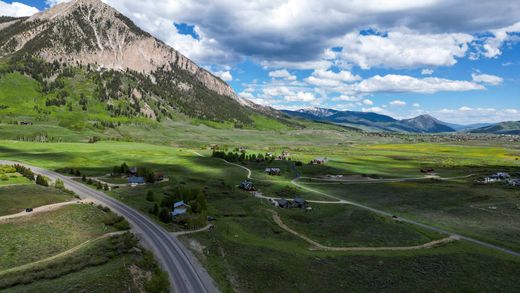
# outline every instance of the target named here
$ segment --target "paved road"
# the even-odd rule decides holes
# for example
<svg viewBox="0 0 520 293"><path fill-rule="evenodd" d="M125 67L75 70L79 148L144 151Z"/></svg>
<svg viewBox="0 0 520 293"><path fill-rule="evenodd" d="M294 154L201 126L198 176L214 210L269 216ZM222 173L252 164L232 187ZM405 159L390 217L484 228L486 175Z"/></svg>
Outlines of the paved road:
<svg viewBox="0 0 520 293"><path fill-rule="evenodd" d="M209 275L187 248L175 237L171 235L159 225L137 211L114 199L97 190L95 190L58 173L32 166L24 164L27 167L31 168L34 173L46 176L54 180L58 178L64 182L66 188L73 191L82 198L92 199L109 207L114 211L125 217L132 225L133 229L151 249L169 275L171 284L171 290L178 293L191 292L195 293L204 292L217 292L219 291L214 282ZM6 161L0 161L0 164L15 164L18 162Z"/></svg>

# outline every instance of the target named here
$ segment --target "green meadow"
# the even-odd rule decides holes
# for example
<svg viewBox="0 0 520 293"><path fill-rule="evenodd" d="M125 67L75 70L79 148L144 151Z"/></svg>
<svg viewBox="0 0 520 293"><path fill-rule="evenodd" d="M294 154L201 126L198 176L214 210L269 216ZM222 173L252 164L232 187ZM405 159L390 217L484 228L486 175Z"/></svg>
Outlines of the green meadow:
<svg viewBox="0 0 520 293"><path fill-rule="evenodd" d="M11 214L15 214L23 211L27 208L34 208L51 204L68 201L72 199L71 195L63 192L63 191L53 188L49 188L37 185L33 183L29 184L22 185L6 186L0 186L0 216L3 216Z"/></svg>
<svg viewBox="0 0 520 293"><path fill-rule="evenodd" d="M159 222L149 211L177 186L203 189L208 202L208 215L218 218L212 231L183 236L183 241L193 250L225 292L232 291L255 292L264 291L281 292L293 287L295 291L331 291L339 289L361 291L419 291L424 288L437 288L448 291L455 285L463 291L487 290L517 291L520 264L517 258L461 241L457 241L434 248L409 251L341 252L316 251L306 242L280 228L273 220L270 210L276 209L287 226L324 245L357 247L397 246L422 244L445 236L349 206L312 203L313 211L307 212L298 209L282 210L237 188L238 184L248 176L246 170L212 157L206 142L199 142L197 148L178 147L186 143L163 145L133 142L63 143L45 143L1 141L0 158L20 161L51 169L74 168L89 176L103 176L122 163L163 172L170 181L131 188L123 187L110 191L109 195L130 205ZM519 203L519 192L503 184L477 185L474 179L500 171L518 172L520 151L518 147L432 144L347 144L325 143L321 145L300 144L290 145L279 140L280 136L271 136L265 140L278 140L271 145L263 141L249 148L251 153L280 152L288 149L292 154L292 161L254 162L236 163L252 170L253 182L265 196L290 198L301 196L309 200L331 200L325 194L366 204L395 214L516 250L519 249L519 210L513 208ZM344 175L345 178L400 179L413 178L418 180L402 182L329 182L317 179L327 175ZM445 180L423 178L420 168L434 168L437 176ZM229 150L247 144L245 135L237 141L227 141ZM266 167L280 167L282 176L269 176L263 173ZM291 183L298 173L304 176L298 183L323 194L299 188ZM309 165L309 161L317 157L326 157L330 160L323 166ZM146 197L149 190L155 195L151 200ZM294 161L302 161L302 166L293 167ZM167 229L176 230L180 228L164 224ZM310 277L308 271L317 272ZM299 139L289 138L294 143Z"/></svg>

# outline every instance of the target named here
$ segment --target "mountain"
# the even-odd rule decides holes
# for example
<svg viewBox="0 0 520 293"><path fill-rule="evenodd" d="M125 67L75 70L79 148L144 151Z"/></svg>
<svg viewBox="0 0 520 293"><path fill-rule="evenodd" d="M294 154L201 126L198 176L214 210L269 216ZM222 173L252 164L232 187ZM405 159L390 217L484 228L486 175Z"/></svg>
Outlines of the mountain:
<svg viewBox="0 0 520 293"><path fill-rule="evenodd" d="M232 121L244 124L252 124L251 115L260 113L278 116L278 112L272 109L256 105L248 100L241 99L226 82L215 76L177 51L138 27L128 18L99 0L75 0L56 5L49 9L27 18L16 18L4 17L0 18L0 59L6 60L3 70L5 75L17 71L29 76L41 83L42 88L50 91L42 93L48 96L57 96L54 81L73 75L86 74L88 81L93 80L97 88L92 94L105 104L110 116L138 116L155 119L170 116L173 110L193 117L218 121ZM69 90L68 95L58 102L48 102L47 104L62 106L69 104L74 108L79 99ZM71 68L81 68L80 72ZM83 93L88 98L91 93Z"/></svg>
<svg viewBox="0 0 520 293"><path fill-rule="evenodd" d="M453 128L429 115L423 115L410 119L398 120L388 116L370 112L340 111L328 109L313 108L311 109L303 109L295 111L284 110L283 112L291 116L318 121L342 124L353 126L360 126L379 131L393 131L419 133L431 133L452 132L456 131Z"/></svg>
<svg viewBox="0 0 520 293"><path fill-rule="evenodd" d="M520 135L520 121L511 121L509 122L503 122L491 125L476 129L470 131L470 133L483 133L494 134L515 135Z"/></svg>
<svg viewBox="0 0 520 293"><path fill-rule="evenodd" d="M408 126L413 129L422 130L419 132L433 133L452 132L456 131L452 128L445 124L446 123L439 120L429 115L421 115L414 118L401 120L400 123Z"/></svg>

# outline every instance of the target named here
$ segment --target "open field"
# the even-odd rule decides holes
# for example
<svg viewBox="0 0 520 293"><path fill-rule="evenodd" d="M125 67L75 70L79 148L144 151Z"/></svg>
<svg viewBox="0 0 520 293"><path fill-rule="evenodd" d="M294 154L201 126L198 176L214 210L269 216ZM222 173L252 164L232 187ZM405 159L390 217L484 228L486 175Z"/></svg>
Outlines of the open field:
<svg viewBox="0 0 520 293"><path fill-rule="evenodd" d="M35 208L41 206L67 201L72 199L72 196L60 190L50 187L45 187L30 183L30 184L0 187L0 216L18 213L28 208Z"/></svg>
<svg viewBox="0 0 520 293"><path fill-rule="evenodd" d="M246 170L212 157L201 157L187 149L126 142L104 142L93 144L43 144L6 141L0 149L0 157L23 161L51 169L74 168L90 176L101 176L110 172L113 166L125 162L131 166L141 166L165 173L171 181L132 188L126 187L110 191L110 195L134 207L158 221L149 211L177 186L203 188L208 202L208 214L217 218L213 231L182 236L187 245L197 254L224 291L238 290L245 292L271 291L278 292L292 288L296 291L330 291L340 289L358 291L418 291L427 287L450 291L454 286L464 291L517 291L520 264L517 258L461 241L445 244L439 247L409 251L351 252L326 252L312 251L308 243L280 228L273 220L269 210L275 207L235 187L248 176ZM370 145L343 147L300 147L292 151L294 159L305 163L315 157L329 154L330 162L324 166L305 165L296 168L303 176L312 178L325 175L369 175L374 178L400 178L421 177L420 168L431 167L442 178L458 177L440 182L432 179L407 182L349 183L326 182L301 178L300 183L313 189L362 203L405 217L518 250L518 220L514 205L518 200L518 191L501 184L483 186L472 183L476 177L504 170L513 173L518 166L518 148L459 146L421 144L417 145ZM301 210L277 210L289 227L325 245L338 246L391 246L420 244L447 236L421 229L345 205L310 204L314 210L308 214ZM267 176L263 172L268 163L246 163L245 167L252 169L253 181L265 196L290 198L301 196L309 200L333 200L322 195L296 187L290 182L296 175L291 162L275 161L270 166L282 168L282 176ZM153 201L146 199L147 191L154 191ZM210 155L208 150L196 150L204 155ZM475 178L458 178L474 174ZM167 225L172 231L180 228ZM308 271L317 272L309 277ZM492 204L497 210L488 209Z"/></svg>
<svg viewBox="0 0 520 293"><path fill-rule="evenodd" d="M57 254L106 233L114 231L113 228L106 226L103 222L106 213L93 206L84 204L76 205L67 206L55 211L22 218L15 219L0 223L0 270L3 270L29 263Z"/></svg>
<svg viewBox="0 0 520 293"><path fill-rule="evenodd" d="M346 205L336 205L314 204L312 212L307 212L297 209L285 210L279 211L284 222L287 225L292 229L307 236L316 241L327 246L344 247L367 246L365 247L392 246L409 246L427 243L433 240L442 238L442 235L389 219L358 208Z"/></svg>

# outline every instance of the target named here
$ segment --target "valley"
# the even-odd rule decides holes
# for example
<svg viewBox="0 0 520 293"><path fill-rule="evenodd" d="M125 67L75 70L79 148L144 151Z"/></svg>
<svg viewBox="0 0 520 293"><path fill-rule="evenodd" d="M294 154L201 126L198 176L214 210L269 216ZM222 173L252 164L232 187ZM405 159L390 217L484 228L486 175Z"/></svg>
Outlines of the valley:
<svg viewBox="0 0 520 293"><path fill-rule="evenodd" d="M499 96L515 88L515 76L506 78L483 73L474 64L500 41L512 47L515 27L472 35L432 32L422 35L399 22L400 32L383 32L370 28L335 36L334 42L347 42L339 47L323 48L316 44L333 44L320 39L311 46L298 42L288 55L281 47L315 32L319 25L302 26L295 34L264 43L258 35L234 49L225 48L225 42L254 30L208 39L211 12L224 3L186 7L190 2L152 4L163 13L197 13L189 18L163 21L158 15L144 29L138 25L149 22L150 2L133 5L106 0L45 1L35 12L5 16L6 7L23 8L27 4L0 1L0 292L188 292L520 292L520 137L517 104L506 98L502 109L483 99L488 92ZM294 7L272 5L277 14L254 24L270 23L267 35L279 33L301 16ZM370 15L389 8L394 18L404 7L379 5L370 5ZM348 18L342 12L321 20L350 18L360 10L347 0ZM473 107L459 105L466 91L473 91ZM423 47L409 51L389 43L398 41ZM461 66L455 81L442 67ZM514 71L515 62L500 62L500 71ZM221 11L218 20L233 19L231 11ZM204 23L190 24L199 14L207 18ZM467 53L472 63L456 64ZM497 47L489 63L503 54ZM255 20L255 12L237 17ZM249 54L236 55L238 50L250 50ZM209 57L199 65L194 59ZM288 10L292 16L277 18ZM128 16L109 5L119 6ZM501 40L488 39L495 33ZM465 73L471 80L460 78Z"/></svg>

